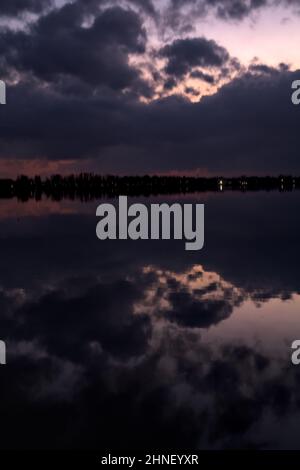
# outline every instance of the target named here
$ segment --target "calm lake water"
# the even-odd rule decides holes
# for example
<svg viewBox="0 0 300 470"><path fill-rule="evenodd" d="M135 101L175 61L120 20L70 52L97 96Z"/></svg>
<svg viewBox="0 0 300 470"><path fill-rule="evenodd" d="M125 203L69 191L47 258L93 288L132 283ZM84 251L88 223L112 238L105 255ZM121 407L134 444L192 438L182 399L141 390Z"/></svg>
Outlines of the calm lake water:
<svg viewBox="0 0 300 470"><path fill-rule="evenodd" d="M14 200L0 201L0 338L7 343L7 365L0 367L0 383L1 448L183 449L228 449L233 448L300 449L300 366L291 364L291 343L300 337L300 215L300 193L229 193L156 198L154 202L196 202L205 204L205 248L198 252L186 252L182 241L99 241L96 237L96 208L101 201L82 203L78 201L46 201L21 203Z"/></svg>

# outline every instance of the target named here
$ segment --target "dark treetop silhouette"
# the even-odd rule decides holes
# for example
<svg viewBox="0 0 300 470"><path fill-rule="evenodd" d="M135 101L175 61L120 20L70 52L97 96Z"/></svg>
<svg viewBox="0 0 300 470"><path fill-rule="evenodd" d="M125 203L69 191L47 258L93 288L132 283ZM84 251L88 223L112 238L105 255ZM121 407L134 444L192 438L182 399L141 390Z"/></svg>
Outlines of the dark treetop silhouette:
<svg viewBox="0 0 300 470"><path fill-rule="evenodd" d="M23 201L34 199L38 200L45 196L54 200L60 200L64 198L90 200L105 196L110 197L116 197L120 195L139 196L146 196L164 194L184 194L200 192L229 190L234 191L256 191L267 190L288 191L300 189L300 178L286 175L257 177L258 176L224 177L211 177L165 176L114 176L110 175L104 176L85 173L84 174L64 176L56 175L43 179L39 175L32 178L23 175L15 179L0 179L0 199L17 198Z"/></svg>

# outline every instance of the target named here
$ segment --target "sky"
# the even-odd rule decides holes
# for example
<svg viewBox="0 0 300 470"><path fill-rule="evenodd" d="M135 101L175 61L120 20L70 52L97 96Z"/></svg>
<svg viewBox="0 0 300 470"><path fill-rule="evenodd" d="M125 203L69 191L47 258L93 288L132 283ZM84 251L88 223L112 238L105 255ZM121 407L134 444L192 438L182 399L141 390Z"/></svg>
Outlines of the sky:
<svg viewBox="0 0 300 470"><path fill-rule="evenodd" d="M121 174L173 174L220 175L300 173L298 150L299 108L291 103L291 83L300 77L300 59L297 46L300 42L300 0L75 0L67 2L62 0L2 0L0 7L0 78L7 83L7 104L0 107L0 177L14 177L21 173L31 175L66 174L80 171Z"/></svg>

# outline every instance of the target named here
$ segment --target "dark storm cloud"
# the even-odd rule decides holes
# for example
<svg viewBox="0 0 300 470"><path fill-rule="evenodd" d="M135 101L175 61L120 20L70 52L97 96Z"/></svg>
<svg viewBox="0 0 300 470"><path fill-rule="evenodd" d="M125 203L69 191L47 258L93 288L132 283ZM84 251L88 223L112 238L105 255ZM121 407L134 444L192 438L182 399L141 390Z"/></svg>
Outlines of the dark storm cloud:
<svg viewBox="0 0 300 470"><path fill-rule="evenodd" d="M180 32L186 32L194 30L195 25L195 20L206 16L211 13L222 20L229 21L240 21L254 12L269 4L268 0L170 0L166 9L166 12L161 19L162 29L175 29Z"/></svg>
<svg viewBox="0 0 300 470"><path fill-rule="evenodd" d="M175 86L176 88L177 82L178 84L177 80L172 77L169 77L169 78L165 80L164 85L164 90L169 91L167 90L172 90Z"/></svg>
<svg viewBox="0 0 300 470"><path fill-rule="evenodd" d="M191 72L190 77L193 78L197 79L202 80L210 84L214 84L215 80L215 78L211 75L207 73L205 73L199 70L193 70L195 71Z"/></svg>
<svg viewBox="0 0 300 470"><path fill-rule="evenodd" d="M129 2L130 3L139 7L144 11L150 15L152 17L156 17L158 13L155 7L155 4L150 0L128 0Z"/></svg>
<svg viewBox="0 0 300 470"><path fill-rule="evenodd" d="M275 74L246 74L220 89L215 95L203 98L199 103L193 104L179 97L171 97L145 105L129 98L109 94L105 97L91 94L68 95L42 88L29 82L8 88L10 105L0 110L3 121L0 150L3 157L10 155L30 158L43 156L54 159L91 157L99 155L95 163L109 171L120 170L130 172L165 171L170 169L185 170L204 167L214 172L246 173L267 172L298 172L300 167L298 156L298 137L299 109L291 104L290 89L293 80L299 78L297 72L281 71Z"/></svg>
<svg viewBox="0 0 300 470"><path fill-rule="evenodd" d="M267 7L278 6L280 3L283 7L290 6L295 7L299 7L299 0L232 0L210 0L205 3L210 7L216 8L215 9L216 14L221 18L226 19L240 20L251 14L251 13Z"/></svg>
<svg viewBox="0 0 300 470"><path fill-rule="evenodd" d="M135 12L117 7L109 8L97 14L90 27L83 27L83 23L86 13L86 5L77 2L73 4L68 4L58 10L54 10L31 25L29 31L3 31L0 35L1 42L2 66L25 74L31 73L38 79L50 82L56 82L64 77L78 79L95 87L103 85L116 90L121 90L134 86L138 92L143 92L142 81L139 71L129 64L129 54L140 54L145 51L146 35L141 19ZM145 85L145 93L150 92Z"/></svg>
<svg viewBox="0 0 300 470"><path fill-rule="evenodd" d="M249 15L250 13L268 5L268 0L213 0L212 2L208 2L209 6L213 5L216 9L217 16L226 19L235 19L240 20Z"/></svg>
<svg viewBox="0 0 300 470"><path fill-rule="evenodd" d="M14 17L26 12L33 13L40 13L44 11L48 7L53 5L53 0L1 0L0 7L0 16Z"/></svg>
<svg viewBox="0 0 300 470"><path fill-rule="evenodd" d="M105 97L100 94L83 93L77 95L54 92L30 82L8 87L9 106L1 108L2 130L0 151L2 157L15 156L31 158L42 156L53 159L95 157L95 165L108 171L142 172L206 168L215 173L225 172L230 173L299 172L298 145L299 108L291 104L291 82L300 77L297 72L280 71L275 74L245 74L222 88L215 94L193 104L183 98L175 96L147 104L139 103L128 96L117 96L107 93Z"/></svg>
<svg viewBox="0 0 300 470"><path fill-rule="evenodd" d="M42 13L47 12L48 8L55 6L55 0L1 0L0 9L0 16L9 16L14 17L26 12L31 13ZM94 13L98 11L99 7L106 7L112 5L119 5L119 0L67 0L63 3L72 3L78 5L87 12ZM157 12L154 3L150 0L124 0L129 5L133 5L137 7L142 11L153 17L157 16Z"/></svg>
<svg viewBox="0 0 300 470"><path fill-rule="evenodd" d="M281 72L274 75L256 74L245 74L219 90L216 94L204 98L198 103L192 104L182 99L174 97L150 104L145 110L144 117L136 134L136 145L139 149L138 138L144 135L143 158L143 171L155 171L173 169L184 171L190 169L205 168L215 173L262 173L299 172L299 166L297 137L298 133L299 109L291 104L291 82L298 78L298 73ZM159 164L155 164L155 158L159 155ZM135 164L139 166L139 161L135 158ZM115 153L117 162L122 163ZM146 141L149 146L149 154L147 150ZM162 142L165 144L162 151Z"/></svg>
<svg viewBox="0 0 300 470"><path fill-rule="evenodd" d="M91 96L90 91L86 94L76 96L57 93L34 86L30 82L26 84L24 83L10 89L10 99L18 104L19 112L17 116L11 107L6 108L5 128L9 139L3 138L2 143L7 150L11 149L10 155L21 155L24 151L36 156L51 156L55 159L68 155L68 158L76 158L91 155L95 150L110 145L117 145L127 138L128 124L126 113L132 113L132 105L125 100L114 96ZM10 145L6 146L14 134L17 133L19 142L22 142L22 147L17 144L14 148Z"/></svg>
<svg viewBox="0 0 300 470"><path fill-rule="evenodd" d="M194 17L207 15L211 11L218 17L225 20L241 20L250 15L250 14L263 8L281 3L285 5L298 5L298 0L283 0L279 1L269 0L170 0L169 4L170 20L180 23L180 18L184 21L190 20L192 23Z"/></svg>
<svg viewBox="0 0 300 470"><path fill-rule="evenodd" d="M229 59L229 55L225 48L221 47L214 41L203 37L199 38L176 39L173 43L164 46L160 51L160 55L168 60L165 69L166 73L179 78L183 76L193 68L198 66L203 67L220 67L226 64Z"/></svg>
<svg viewBox="0 0 300 470"><path fill-rule="evenodd" d="M240 22L247 18L252 16L264 9L266 10L270 7L277 7L280 5L285 8L290 7L291 11L299 14L299 0L169 0L166 9L160 19L161 27L163 31L178 31L180 34L193 31L195 28L196 21L209 15L213 15L220 20L230 22Z"/></svg>
<svg viewBox="0 0 300 470"><path fill-rule="evenodd" d="M196 88L190 87L186 87L185 89L185 93L192 96L199 97L200 95L200 91L195 89Z"/></svg>
<svg viewBox="0 0 300 470"><path fill-rule="evenodd" d="M278 68L268 66L264 64L257 63L249 66L249 70L256 73L261 74L272 75L277 74L281 72L288 71L289 69L288 65L283 63L279 64Z"/></svg>

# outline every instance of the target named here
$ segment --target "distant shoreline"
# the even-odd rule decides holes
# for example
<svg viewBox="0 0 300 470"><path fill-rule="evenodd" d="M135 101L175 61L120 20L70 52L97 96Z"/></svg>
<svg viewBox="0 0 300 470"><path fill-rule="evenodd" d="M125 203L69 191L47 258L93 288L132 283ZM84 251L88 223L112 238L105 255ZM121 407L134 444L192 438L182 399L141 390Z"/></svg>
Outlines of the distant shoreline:
<svg viewBox="0 0 300 470"><path fill-rule="evenodd" d="M20 176L16 179L0 179L0 199L7 199L16 198L23 201L31 199L40 200L44 196L53 200L72 199L80 199L86 201L97 199L101 197L117 197L121 195L134 196L149 196L173 194L190 194L202 192L215 192L234 191L243 192L266 191L278 191L282 192L300 190L300 176L283 175L275 176L206 177L174 176L127 176L99 175L87 173L82 174L65 176L55 175L48 178Z"/></svg>

